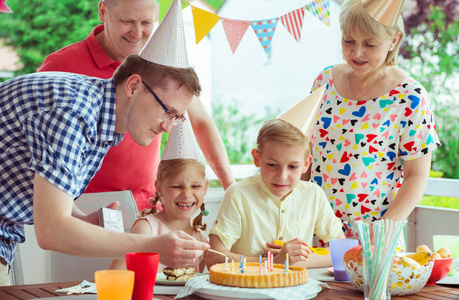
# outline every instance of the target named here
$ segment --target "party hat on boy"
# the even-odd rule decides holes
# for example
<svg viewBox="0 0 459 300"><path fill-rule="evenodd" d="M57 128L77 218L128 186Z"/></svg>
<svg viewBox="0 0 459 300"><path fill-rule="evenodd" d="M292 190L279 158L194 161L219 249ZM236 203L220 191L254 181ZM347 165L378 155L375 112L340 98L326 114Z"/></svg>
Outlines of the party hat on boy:
<svg viewBox="0 0 459 300"><path fill-rule="evenodd" d="M162 160L168 160L182 158L193 159L200 160L199 154L192 128L187 113L186 116L186 120L182 123L174 125L169 136L162 156Z"/></svg>
<svg viewBox="0 0 459 300"><path fill-rule="evenodd" d="M367 13L378 22L386 26L394 27L396 25L401 13L402 8L405 0L361 0L364 8Z"/></svg>
<svg viewBox="0 0 459 300"><path fill-rule="evenodd" d="M164 18L156 30L149 39L139 54L139 56L148 61L166 66L181 68L189 68L188 61L182 13L180 0L173 0L173 2Z"/></svg>
<svg viewBox="0 0 459 300"><path fill-rule="evenodd" d="M300 131L304 133L306 137L311 138L315 124L316 123L320 105L326 85L323 85L317 89L302 100L293 106L285 112L276 118L278 118L288 122L297 127Z"/></svg>

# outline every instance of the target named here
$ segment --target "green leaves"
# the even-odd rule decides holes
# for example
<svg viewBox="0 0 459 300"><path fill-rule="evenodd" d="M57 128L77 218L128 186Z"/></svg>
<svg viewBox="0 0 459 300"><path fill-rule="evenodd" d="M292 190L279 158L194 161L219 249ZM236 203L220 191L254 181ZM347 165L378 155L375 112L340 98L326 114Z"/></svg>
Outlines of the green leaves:
<svg viewBox="0 0 459 300"><path fill-rule="evenodd" d="M20 57L23 68L16 73L16 75L35 72L43 62L47 55L60 49L68 45L79 41L87 37L95 25L99 24L97 1L89 0L81 0L77 1L69 0L8 0L9 7L13 10L14 14L2 14L0 17L0 38L5 39L5 45L13 46Z"/></svg>

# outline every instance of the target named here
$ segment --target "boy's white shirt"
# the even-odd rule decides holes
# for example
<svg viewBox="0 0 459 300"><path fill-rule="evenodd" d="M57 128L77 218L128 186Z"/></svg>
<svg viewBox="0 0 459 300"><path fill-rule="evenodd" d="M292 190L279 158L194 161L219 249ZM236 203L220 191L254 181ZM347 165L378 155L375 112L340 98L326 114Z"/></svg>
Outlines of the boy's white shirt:
<svg viewBox="0 0 459 300"><path fill-rule="evenodd" d="M225 246L230 252L251 256L257 256L264 253L267 243L276 240L288 241L297 238L305 240L311 246L314 233L325 241L336 238L342 230L342 224L340 219L336 217L323 191L317 184L301 181L283 201L278 197L274 196L264 184L259 173L231 186L226 192L215 221L209 233L218 235Z"/></svg>

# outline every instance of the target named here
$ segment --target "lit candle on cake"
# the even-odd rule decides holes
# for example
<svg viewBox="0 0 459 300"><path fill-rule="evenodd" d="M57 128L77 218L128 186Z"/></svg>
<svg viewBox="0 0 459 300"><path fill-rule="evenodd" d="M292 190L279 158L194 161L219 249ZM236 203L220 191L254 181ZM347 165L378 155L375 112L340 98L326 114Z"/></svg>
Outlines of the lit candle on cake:
<svg viewBox="0 0 459 300"><path fill-rule="evenodd" d="M260 276L263 275L263 269L262 264L259 264L259 274Z"/></svg>
<svg viewBox="0 0 459 300"><path fill-rule="evenodd" d="M243 261L243 270L246 271L246 259L244 256Z"/></svg>
<svg viewBox="0 0 459 300"><path fill-rule="evenodd" d="M234 274L234 260L232 260L231 267L231 273Z"/></svg>
<svg viewBox="0 0 459 300"><path fill-rule="evenodd" d="M243 266L243 255L241 255L240 258L240 268L244 267Z"/></svg>
<svg viewBox="0 0 459 300"><path fill-rule="evenodd" d="M228 267L228 256L225 256L225 270L229 270Z"/></svg>
<svg viewBox="0 0 459 300"><path fill-rule="evenodd" d="M259 258L259 263L261 266L262 262L262 257L260 253Z"/></svg>

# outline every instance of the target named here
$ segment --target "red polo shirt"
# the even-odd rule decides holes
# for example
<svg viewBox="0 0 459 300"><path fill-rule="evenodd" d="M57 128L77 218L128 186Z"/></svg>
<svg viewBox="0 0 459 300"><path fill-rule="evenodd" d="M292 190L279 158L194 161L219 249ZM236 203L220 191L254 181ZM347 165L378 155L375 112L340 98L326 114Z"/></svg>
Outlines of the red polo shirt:
<svg viewBox="0 0 459 300"><path fill-rule="evenodd" d="M154 197L155 192L154 183L156 178L157 170L160 159L160 150L161 135L155 138L148 147L141 146L134 142L130 134L126 133L122 142L117 146L110 149L105 157L101 168L90 182L85 192L103 192L112 191L131 190L135 198L139 211L143 209L152 207L148 203L148 197ZM99 25L93 29L89 36L84 40L61 49L53 53L48 56L39 70L39 72L48 71L58 71L75 73L102 78L110 78L121 62L112 60L105 52L96 40L95 36L104 29L104 25Z"/></svg>

